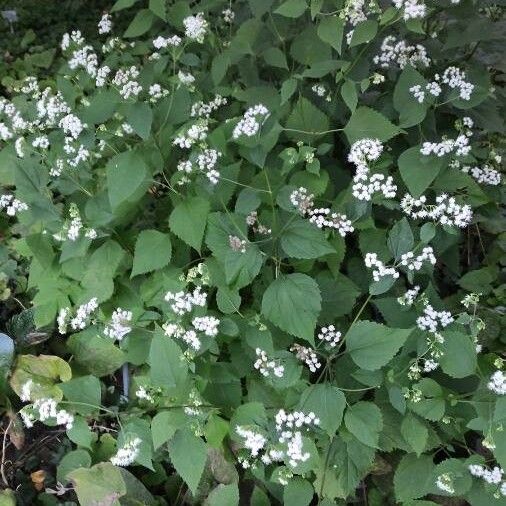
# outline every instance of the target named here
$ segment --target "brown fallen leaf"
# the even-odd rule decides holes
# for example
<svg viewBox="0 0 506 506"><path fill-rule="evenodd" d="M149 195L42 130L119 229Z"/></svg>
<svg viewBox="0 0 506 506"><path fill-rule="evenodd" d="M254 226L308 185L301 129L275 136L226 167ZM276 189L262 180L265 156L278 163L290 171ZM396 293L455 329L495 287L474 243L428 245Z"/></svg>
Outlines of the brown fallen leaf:
<svg viewBox="0 0 506 506"><path fill-rule="evenodd" d="M44 488L44 481L46 476L46 472L43 470L39 470L30 474L31 479L34 486L37 491L42 491Z"/></svg>

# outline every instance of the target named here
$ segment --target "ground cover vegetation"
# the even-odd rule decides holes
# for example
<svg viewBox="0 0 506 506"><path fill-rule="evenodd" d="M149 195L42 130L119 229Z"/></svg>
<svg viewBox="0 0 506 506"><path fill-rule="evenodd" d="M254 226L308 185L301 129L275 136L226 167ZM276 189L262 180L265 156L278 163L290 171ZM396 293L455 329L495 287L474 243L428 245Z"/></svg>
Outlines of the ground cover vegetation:
<svg viewBox="0 0 506 506"><path fill-rule="evenodd" d="M53 2L19 2L16 19L2 26L0 121L0 400L2 411L0 504L85 505L271 505L501 505L506 503L506 401L503 178L504 112L503 2L460 0L268 0L210 1L120 0L113 2Z"/></svg>

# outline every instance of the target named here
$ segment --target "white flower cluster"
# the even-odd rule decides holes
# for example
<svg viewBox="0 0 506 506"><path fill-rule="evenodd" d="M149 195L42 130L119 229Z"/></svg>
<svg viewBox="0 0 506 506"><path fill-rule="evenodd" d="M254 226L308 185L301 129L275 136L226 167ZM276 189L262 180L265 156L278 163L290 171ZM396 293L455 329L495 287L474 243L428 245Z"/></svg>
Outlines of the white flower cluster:
<svg viewBox="0 0 506 506"><path fill-rule="evenodd" d="M217 184L219 180L220 174L215 168L222 154L218 151L214 149L210 148L205 148L197 157L197 164L199 168L205 175L207 177L211 184Z"/></svg>
<svg viewBox="0 0 506 506"><path fill-rule="evenodd" d="M243 443L244 447L250 451L252 457L258 457L259 453L264 448L267 443L267 438L260 433L246 428L242 426L236 426L235 430L238 435L244 439Z"/></svg>
<svg viewBox="0 0 506 506"><path fill-rule="evenodd" d="M150 102L155 103L161 99L169 94L169 91L166 89L161 87L161 85L157 83L150 85L148 92L150 97Z"/></svg>
<svg viewBox="0 0 506 506"><path fill-rule="evenodd" d="M14 195L10 194L4 194L0 196L0 209L4 209L8 216L15 216L19 212L28 210L28 205L25 203L17 199Z"/></svg>
<svg viewBox="0 0 506 506"><path fill-rule="evenodd" d="M75 417L64 409L57 409L58 405L57 401L51 398L40 398L33 401L32 405L24 407L20 412L23 422L27 428L31 428L36 420L43 422L47 420L52 420L58 425L63 425L68 430L72 428ZM30 390L33 383L32 380L28 380L28 382L23 385L21 400L27 402L31 400L30 395Z"/></svg>
<svg viewBox="0 0 506 506"><path fill-rule="evenodd" d="M324 98L327 93L327 88L322 84L314 84L311 88L312 91L318 96ZM331 96L329 93L326 98L327 102L331 100Z"/></svg>
<svg viewBox="0 0 506 506"><path fill-rule="evenodd" d="M59 334L66 334L69 323L72 330L83 330L90 322L90 318L93 313L98 307L98 302L97 298L91 298L88 302L83 304L78 307L73 316L70 307L65 307L60 310L57 319Z"/></svg>
<svg viewBox="0 0 506 506"><path fill-rule="evenodd" d="M461 205L457 203L455 198L442 194L436 197L436 204L432 205L426 204L427 198L423 195L417 199L406 193L400 204L402 211L412 218L417 219L427 219L439 222L441 225L454 226L461 228L467 227L471 222L473 215L472 209L470 205Z"/></svg>
<svg viewBox="0 0 506 506"><path fill-rule="evenodd" d="M61 47L62 51L66 51L73 44L79 46L84 43L84 38L79 30L75 30L70 33L66 33L63 35L60 47Z"/></svg>
<svg viewBox="0 0 506 506"><path fill-rule="evenodd" d="M442 491L447 493L450 494L454 494L455 490L452 477L449 473L445 473L438 476L436 482L436 487Z"/></svg>
<svg viewBox="0 0 506 506"><path fill-rule="evenodd" d="M198 101L193 104L191 108L190 117L204 118L209 119L210 115L220 107L227 104L227 99L218 94L214 98L214 99L208 102Z"/></svg>
<svg viewBox="0 0 506 506"><path fill-rule="evenodd" d="M485 466L477 464L471 464L468 468L471 475L483 479L487 484L497 485L501 484L499 489L502 496L506 496L506 481L502 482L504 473L503 469L497 466L491 469L487 469Z"/></svg>
<svg viewBox="0 0 506 506"><path fill-rule="evenodd" d="M296 411L292 413L287 413L282 409L277 412L275 419L276 423L276 429L278 433L278 441L287 445L286 454L289 460L289 464L293 467L297 467L300 462L304 462L310 458L309 452L303 452L303 447L302 434L300 430L305 426L308 431L311 426L318 426L320 421L313 412L306 414L300 411Z"/></svg>
<svg viewBox="0 0 506 506"><path fill-rule="evenodd" d="M208 22L204 19L202 11L194 16L188 16L183 20L183 24L185 28L185 34L189 39L194 40L199 43L203 43L205 35L207 31L208 26Z"/></svg>
<svg viewBox="0 0 506 506"><path fill-rule="evenodd" d="M296 343L290 347L290 351L295 352L296 354L296 358L305 363L311 372L316 372L321 366L321 364L316 353L312 348L303 346Z"/></svg>
<svg viewBox="0 0 506 506"><path fill-rule="evenodd" d="M468 173L479 183L489 185L496 186L501 183L501 173L488 164L481 167L475 166L474 167L468 166L464 166L462 169L463 172Z"/></svg>
<svg viewBox="0 0 506 506"><path fill-rule="evenodd" d="M328 228L336 230L343 238L349 233L353 232L354 228L351 221L343 214L333 212L328 208L314 208L310 212L309 222L315 225L319 228Z"/></svg>
<svg viewBox="0 0 506 506"><path fill-rule="evenodd" d="M433 265L437 264L436 263L436 259L433 253L433 248L429 246L423 248L422 253L419 255L415 256L414 252L408 252L401 255L400 265L406 266L409 270L413 271L417 271L421 269L425 261Z"/></svg>
<svg viewBox="0 0 506 506"><path fill-rule="evenodd" d="M506 395L506 374L500 370L496 370L492 375L487 385L488 389L490 390L498 395Z"/></svg>
<svg viewBox="0 0 506 506"><path fill-rule="evenodd" d="M425 67L429 66L431 61L427 54L425 47L420 44L413 45L409 45L403 40L398 40L394 35L390 35L384 38L381 47L381 52L373 58L374 63L379 65L384 68L396 65L403 70L408 65Z"/></svg>
<svg viewBox="0 0 506 506"><path fill-rule="evenodd" d="M470 153L471 149L468 136L461 134L455 139L444 138L439 142L424 142L420 149L420 153L426 156L433 154L438 157L442 157L454 152L456 156L466 156Z"/></svg>
<svg viewBox="0 0 506 506"><path fill-rule="evenodd" d="M207 138L208 130L208 125L206 121L200 121L187 128L185 132L180 134L173 140L173 144L178 146L182 149L187 149L191 148L194 144Z"/></svg>
<svg viewBox="0 0 506 506"><path fill-rule="evenodd" d="M371 13L371 8L375 6L373 2L368 2L365 0L346 0L344 7L341 11L340 17L348 22L353 26L355 26L363 21L367 20L367 15Z"/></svg>
<svg viewBox="0 0 506 506"><path fill-rule="evenodd" d="M107 34L111 32L112 28L112 19L110 14L106 13L104 13L101 18L98 24L98 33L102 35L103 34Z"/></svg>
<svg viewBox="0 0 506 506"><path fill-rule="evenodd" d="M351 147L347 160L356 166L356 172L353 178L353 184L352 188L353 196L359 200L370 201L376 193L382 193L385 198L391 198L395 197L397 188L391 176L386 176L380 173L371 174L369 164L377 160L381 155L383 151L383 146L378 139L373 139L365 138L355 142Z"/></svg>
<svg viewBox="0 0 506 506"><path fill-rule="evenodd" d="M229 8L227 8L222 11L223 20L227 23L229 24L233 23L234 19L235 19L235 15L234 11Z"/></svg>
<svg viewBox="0 0 506 506"><path fill-rule="evenodd" d="M431 358L427 359L424 359L420 365L419 361L417 360L409 367L408 378L412 380L419 380L422 372L424 373L428 373L433 371L439 367L438 362Z"/></svg>
<svg viewBox="0 0 506 506"><path fill-rule="evenodd" d="M118 307L112 314L110 321L104 330L104 334L111 339L120 341L133 329L128 323L132 321L133 315L131 311L124 310Z"/></svg>
<svg viewBox="0 0 506 506"><path fill-rule="evenodd" d="M274 360L269 358L266 352L260 348L256 348L255 352L258 359L254 363L254 368L259 370L260 374L265 377L270 377L271 373L276 377L281 378L284 374L284 366L279 364Z"/></svg>
<svg viewBox="0 0 506 506"><path fill-rule="evenodd" d="M144 400L152 404L155 402L153 395L149 392L147 388L143 386L139 386L135 393L136 397L139 399Z"/></svg>
<svg viewBox="0 0 506 506"><path fill-rule="evenodd" d="M335 230L343 237L355 230L351 221L343 214L333 212L328 208L314 208L314 195L309 193L306 188L302 187L293 191L290 196L290 200L292 204L302 216L308 216L309 222L321 229L326 228Z"/></svg>
<svg viewBox="0 0 506 506"><path fill-rule="evenodd" d="M126 100L131 97L137 97L142 90L142 86L138 83L137 79L140 73L136 66L131 66L130 68L117 70L112 82L118 89L121 96Z"/></svg>
<svg viewBox="0 0 506 506"><path fill-rule="evenodd" d="M436 311L428 302L425 306L423 315L417 318L416 322L419 329L425 331L427 331L433 334L438 334L440 327L444 328L451 324L454 320L450 312L446 311Z"/></svg>
<svg viewBox="0 0 506 506"><path fill-rule="evenodd" d="M407 290L406 293L398 298L397 301L400 305L407 306L412 306L415 300L418 295L420 290L420 286L416 285L418 286L415 286L411 289Z"/></svg>
<svg viewBox="0 0 506 506"><path fill-rule="evenodd" d="M244 135L244 136L251 137L258 133L262 125L269 116L270 114L269 110L262 104L257 104L257 105L250 107L239 121L234 128L232 135L233 139L237 139Z"/></svg>
<svg viewBox="0 0 506 506"><path fill-rule="evenodd" d="M272 232L272 230L259 222L258 215L257 211L251 211L246 217L245 221L248 226L253 227L253 231L262 235L270 235Z"/></svg>
<svg viewBox="0 0 506 506"><path fill-rule="evenodd" d="M182 84L191 87L194 82L195 82L195 78L191 73L185 72L184 72L180 70L178 73L178 78L181 83Z"/></svg>
<svg viewBox="0 0 506 506"><path fill-rule="evenodd" d="M122 447L117 449L116 454L111 457L110 460L111 463L117 466L126 467L133 464L139 453L139 447L142 442L140 438L136 437L124 443Z"/></svg>
<svg viewBox="0 0 506 506"><path fill-rule="evenodd" d="M466 73L457 68L452 66L447 68L442 75L435 74L433 81L428 82L424 88L420 85L413 85L409 90L419 103L423 103L426 97L426 93L436 97L440 96L443 91L442 85L446 85L451 89L457 89L459 92L459 97L463 100L469 101L472 93L474 89L474 85L466 80Z"/></svg>
<svg viewBox="0 0 506 506"><path fill-rule="evenodd" d="M323 342L328 344L332 349L339 343L342 333L336 330L334 325L329 325L326 327L322 327L319 332L317 336L319 340Z"/></svg>
<svg viewBox="0 0 506 506"><path fill-rule="evenodd" d="M178 315L183 315L192 311L195 306L204 307L207 301L207 294L201 291L201 289L198 285L192 292L187 292L181 291L174 293L169 291L165 296L165 301L172 302L171 307L172 311Z"/></svg>
<svg viewBox="0 0 506 506"><path fill-rule="evenodd" d="M399 278L399 272L393 267L388 267L379 259L377 254L369 252L365 254L364 260L365 266L370 269L374 269L372 273L374 281L378 282L382 278L387 276L391 276L395 279Z"/></svg>
<svg viewBox="0 0 506 506"><path fill-rule="evenodd" d="M84 228L78 207L73 202L69 208L69 220L66 220L60 232L52 235L57 241L64 241L66 240L75 241L81 236L81 230L85 230L84 236L89 239L94 239L98 236L96 230L92 228Z"/></svg>
<svg viewBox="0 0 506 506"><path fill-rule="evenodd" d="M232 250L236 252L245 253L246 249L247 241L238 237L238 236L233 235L229 235L229 246Z"/></svg>
<svg viewBox="0 0 506 506"><path fill-rule="evenodd" d="M167 38L165 38L162 36L158 36L157 38L153 40L153 46L157 49L164 49L168 47L176 47L180 45L182 41L182 40L179 36L175 35L172 36Z"/></svg>
<svg viewBox="0 0 506 506"><path fill-rule="evenodd" d="M425 3L421 0L392 0L392 2L397 9L403 9L403 17L406 21L411 19L424 18L426 14L426 7Z"/></svg>
<svg viewBox="0 0 506 506"><path fill-rule="evenodd" d="M220 323L219 319L212 316L205 316L201 317L197 317L193 318L192 323L195 329L203 333L207 336L211 337L215 337L218 333L218 327Z"/></svg>

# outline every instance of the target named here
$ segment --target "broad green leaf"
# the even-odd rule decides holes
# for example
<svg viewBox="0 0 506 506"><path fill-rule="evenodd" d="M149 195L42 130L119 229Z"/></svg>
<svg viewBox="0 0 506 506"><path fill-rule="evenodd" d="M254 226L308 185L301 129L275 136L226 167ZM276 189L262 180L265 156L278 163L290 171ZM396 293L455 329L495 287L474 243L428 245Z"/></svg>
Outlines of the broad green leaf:
<svg viewBox="0 0 506 506"><path fill-rule="evenodd" d="M419 72L410 65L406 65L399 77L394 90L393 99L394 108L399 112L399 126L405 128L411 127L420 123L424 120L427 110L427 104L418 102L410 90L414 86L419 85L424 91L427 82Z"/></svg>
<svg viewBox="0 0 506 506"><path fill-rule="evenodd" d="M80 414L87 415L98 412L101 405L101 390L100 381L94 376L88 375L72 379L60 385L66 400L76 404L69 404L70 409L74 410Z"/></svg>
<svg viewBox="0 0 506 506"><path fill-rule="evenodd" d="M329 121L327 116L322 112L305 97L300 97L287 120L286 124L286 128L294 130L298 130L298 132L287 131L287 135L294 138L307 142L313 141L319 136L315 133L327 131L329 127Z"/></svg>
<svg viewBox="0 0 506 506"><path fill-rule="evenodd" d="M270 284L263 296L262 303L262 314L269 320L283 330L314 344L314 334L317 318L321 308L321 295L317 284L311 277L300 273L282 275Z"/></svg>
<svg viewBox="0 0 506 506"><path fill-rule="evenodd" d="M72 425L70 429L67 429L66 434L70 441L81 447L91 450L92 448L92 444L96 436L94 432L92 432L85 418L81 416L74 416L74 420Z"/></svg>
<svg viewBox="0 0 506 506"><path fill-rule="evenodd" d="M147 140L150 136L151 126L153 118L153 112L150 106L145 102L138 102L129 105L126 111L126 118L128 123L133 129L143 140Z"/></svg>
<svg viewBox="0 0 506 506"><path fill-rule="evenodd" d="M83 367L91 374L98 377L106 376L115 372L125 361L125 353L117 347L110 338L101 336L89 329L72 335L67 342L67 346L74 356L75 361Z"/></svg>
<svg viewBox="0 0 506 506"><path fill-rule="evenodd" d="M333 276L328 272L322 271L316 278L321 293L322 301L322 307L319 319L323 322L329 322L338 317L348 314L353 308L360 293L360 289L347 277L340 273Z"/></svg>
<svg viewBox="0 0 506 506"><path fill-rule="evenodd" d="M455 378L463 378L475 374L477 366L477 356L475 346L468 336L460 332L447 330L443 332L444 342L441 346L444 355L439 360L443 372Z"/></svg>
<svg viewBox="0 0 506 506"><path fill-rule="evenodd" d="M187 417L181 409L172 409L158 412L153 418L151 424L151 429L153 445L155 451L172 438L177 430L185 425L187 421Z"/></svg>
<svg viewBox="0 0 506 506"><path fill-rule="evenodd" d="M365 138L376 138L383 142L388 140L400 133L400 129L392 123L380 113L368 107L359 107L354 112L344 129L344 131L350 143L351 144L358 140Z"/></svg>
<svg viewBox="0 0 506 506"><path fill-rule="evenodd" d="M73 484L80 504L82 506L95 506L99 503L111 506L120 506L119 498L126 494L126 486L119 469L109 462L104 462L95 465L90 468L80 468L70 472L67 476Z"/></svg>
<svg viewBox="0 0 506 506"><path fill-rule="evenodd" d="M382 429L383 425L382 415L380 409L376 405L371 402L360 401L348 408L345 414L344 419L346 427L359 441L368 446L376 448L378 444L379 434Z"/></svg>
<svg viewBox="0 0 506 506"><path fill-rule="evenodd" d="M348 107L353 114L357 106L358 100L358 95L355 82L351 81L352 80L346 79L341 87L341 96Z"/></svg>
<svg viewBox="0 0 506 506"><path fill-rule="evenodd" d="M402 503L413 499L417 499L426 495L429 491L432 485L433 474L432 473L434 466L432 462L432 457L425 455L418 457L413 454L407 454L400 461L396 469L394 477L394 486L396 499Z"/></svg>
<svg viewBox="0 0 506 506"><path fill-rule="evenodd" d="M166 266L170 261L172 254L172 247L169 235L155 230L144 230L139 233L135 246L134 256L131 277L160 269Z"/></svg>
<svg viewBox="0 0 506 506"><path fill-rule="evenodd" d="M58 481L65 485L68 481L66 476L73 471L82 468L89 468L91 465L91 459L90 455L86 450L82 449L77 449L69 452L63 457L58 465L57 470L57 477Z"/></svg>
<svg viewBox="0 0 506 506"><path fill-rule="evenodd" d="M108 162L106 170L107 176L107 184L110 204L113 212L117 210L119 206L126 203L131 204L137 202L144 194L149 184L147 180L148 172L148 167L142 157L134 151L127 151L119 154L114 157Z"/></svg>
<svg viewBox="0 0 506 506"><path fill-rule="evenodd" d="M138 37L146 33L152 26L153 22L155 18L153 13L148 9L140 9L134 18L129 25L127 29L123 35L126 38L131 38Z"/></svg>
<svg viewBox="0 0 506 506"><path fill-rule="evenodd" d="M396 260L400 259L401 255L413 250L414 241L414 237L408 221L405 217L398 221L397 221L391 229L388 236L388 246L393 256Z"/></svg>
<svg viewBox="0 0 506 506"><path fill-rule="evenodd" d="M419 457L426 447L428 437L428 430L425 424L419 418L409 412L403 420L401 426L401 433L405 440L408 444Z"/></svg>
<svg viewBox="0 0 506 506"><path fill-rule="evenodd" d="M288 101L295 92L297 87L297 80L293 78L289 78L283 82L280 92L281 96L281 105L282 105Z"/></svg>
<svg viewBox="0 0 506 506"><path fill-rule="evenodd" d="M274 12L275 13L285 17L294 18L300 17L307 9L307 0L287 0L279 6Z"/></svg>
<svg viewBox="0 0 506 506"><path fill-rule="evenodd" d="M311 502L315 493L313 487L309 481L298 477L289 480L288 485L284 488L283 495L283 502L285 506L308 506Z"/></svg>
<svg viewBox="0 0 506 506"><path fill-rule="evenodd" d="M390 328L378 323L367 321L360 321L351 327L345 337L347 345L347 351L358 366L368 370L375 370L384 366L390 361L405 342L411 333L413 329L400 329Z"/></svg>
<svg viewBox="0 0 506 506"><path fill-rule="evenodd" d="M263 263L263 257L258 247L254 244L247 244L245 252L235 251L230 248L224 259L224 266L226 277L226 281L228 285L232 285L237 290L250 284L260 271Z"/></svg>
<svg viewBox="0 0 506 506"><path fill-rule="evenodd" d="M428 156L420 154L420 146L415 146L408 149L401 154L398 160L398 165L401 176L409 191L415 198L419 198L431 184L444 166L446 162L444 157Z"/></svg>
<svg viewBox="0 0 506 506"><path fill-rule="evenodd" d="M185 242L195 249L200 251L202 241L210 208L209 201L199 197L186 198L176 205L169 218L169 225L172 232Z"/></svg>
<svg viewBox="0 0 506 506"><path fill-rule="evenodd" d="M177 472L189 487L193 494L195 494L201 478L207 459L207 451L206 446L202 439L194 435L190 430L184 429L179 429L169 444L169 453L171 461Z"/></svg>
<svg viewBox="0 0 506 506"><path fill-rule="evenodd" d="M248 0L249 7L252 13L255 17L260 17L264 14L269 11L274 1L275 0Z"/></svg>
<svg viewBox="0 0 506 506"><path fill-rule="evenodd" d="M352 37L350 43L350 47L354 47L358 45L370 42L376 36L378 29L378 25L377 21L373 20L366 20L361 22L354 28Z"/></svg>
<svg viewBox="0 0 506 506"><path fill-rule="evenodd" d="M320 427L326 431L331 436L335 434L341 423L344 410L346 403L346 399L343 393L337 388L326 383L324 384L318 384L309 386L302 394L299 403L301 411L305 412L310 411L314 412L320 420Z"/></svg>
<svg viewBox="0 0 506 506"><path fill-rule="evenodd" d="M220 483L212 490L207 498L206 503L210 506L237 506L239 503L239 489L236 483L226 485Z"/></svg>
<svg viewBox="0 0 506 506"><path fill-rule="evenodd" d="M262 55L266 63L271 66L281 68L288 70L288 67L285 54L278 48L272 47L265 51Z"/></svg>
<svg viewBox="0 0 506 506"><path fill-rule="evenodd" d="M344 20L336 16L323 16L318 26L317 33L321 40L329 44L340 54L341 54L342 41L344 29Z"/></svg>
<svg viewBox="0 0 506 506"><path fill-rule="evenodd" d="M114 12L122 10L128 8L132 6L136 3L137 0L117 0L114 4L111 9L111 12Z"/></svg>
<svg viewBox="0 0 506 506"><path fill-rule="evenodd" d="M283 228L280 240L283 250L288 257L303 259L319 258L324 255L334 253L335 251L325 238L323 232L306 220L299 219L293 221Z"/></svg>
<svg viewBox="0 0 506 506"><path fill-rule="evenodd" d="M151 379L156 386L162 386L168 388L176 387L182 383L186 377L187 373L187 368L186 364L182 359L182 352L178 345L170 338L164 335L162 331L157 331L152 339L149 355L150 375Z"/></svg>
<svg viewBox="0 0 506 506"><path fill-rule="evenodd" d="M165 21L166 19L166 9L165 0L149 0L149 9L157 16L161 19Z"/></svg>

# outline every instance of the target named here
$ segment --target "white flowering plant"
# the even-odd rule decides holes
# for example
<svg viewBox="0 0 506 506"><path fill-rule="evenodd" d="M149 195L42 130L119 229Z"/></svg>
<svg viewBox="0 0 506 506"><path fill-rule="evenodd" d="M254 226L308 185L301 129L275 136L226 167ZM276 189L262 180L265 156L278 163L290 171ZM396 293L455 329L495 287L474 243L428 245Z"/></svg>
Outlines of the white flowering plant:
<svg viewBox="0 0 506 506"><path fill-rule="evenodd" d="M4 429L4 443L13 423L29 432L45 426L64 433L70 445L45 492L70 504L311 504L445 504L448 496L476 506L504 503L506 494L506 373L504 359L504 285L499 272L504 263L504 187L501 173L504 125L501 65L486 60L482 54L500 38L501 14L492 4L470 0L251 0L202 2L117 0L107 12L98 12L94 34L75 26L61 36L54 73L12 80L0 100L0 232L5 239L4 257L20 263L28 281L14 290L16 304L30 306L11 320L0 337L1 394L9 420ZM17 489L15 471L1 463L4 485ZM115 27L130 15L131 21L123 34Z"/></svg>

